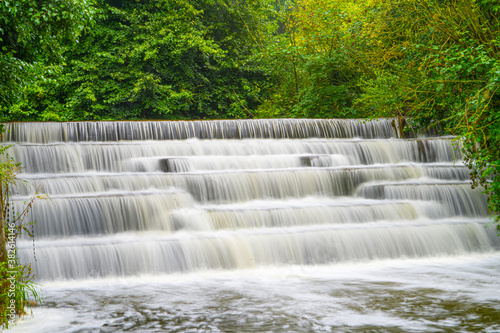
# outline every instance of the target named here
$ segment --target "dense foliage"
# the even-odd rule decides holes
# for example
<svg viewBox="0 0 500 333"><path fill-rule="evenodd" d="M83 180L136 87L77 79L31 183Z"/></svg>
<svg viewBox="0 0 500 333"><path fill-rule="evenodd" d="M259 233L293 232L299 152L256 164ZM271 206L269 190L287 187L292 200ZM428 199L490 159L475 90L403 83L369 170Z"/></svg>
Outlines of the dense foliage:
<svg viewBox="0 0 500 333"><path fill-rule="evenodd" d="M22 102L28 95L28 90L32 90L31 86L37 86L46 79L47 75L56 70L52 65L62 61L62 46L65 41L76 41L81 31L90 24L93 13L88 0L68 0L48 1L26 0L6 0L0 2L0 72L2 76L0 83L0 112L4 119L11 119L18 110L24 106Z"/></svg>
<svg viewBox="0 0 500 333"><path fill-rule="evenodd" d="M44 79L29 87L31 93L28 100L24 102L10 115L10 119L29 120L83 120L160 118L165 119L221 118L249 117L262 98L260 84L266 81L266 76L258 62L252 61L255 51L255 36L267 36L272 23L268 18L271 14L265 0L249 2L245 1L223 2L214 1L166 0L119 1L99 0L95 4L96 17L94 26L84 32L77 43L64 43L64 60L56 70L50 71Z"/></svg>
<svg viewBox="0 0 500 333"><path fill-rule="evenodd" d="M489 194L492 213L500 213L500 154L497 148L500 138L499 111L500 41L500 4L494 0L368 0L364 1L342 0L139 0L131 1L101 0L54 0L41 2L34 0L11 0L0 3L0 67L6 78L0 82L0 112L4 120L183 119L268 117L395 117L410 119L408 130L431 130L463 137L466 161L473 170L474 185L483 184Z"/></svg>

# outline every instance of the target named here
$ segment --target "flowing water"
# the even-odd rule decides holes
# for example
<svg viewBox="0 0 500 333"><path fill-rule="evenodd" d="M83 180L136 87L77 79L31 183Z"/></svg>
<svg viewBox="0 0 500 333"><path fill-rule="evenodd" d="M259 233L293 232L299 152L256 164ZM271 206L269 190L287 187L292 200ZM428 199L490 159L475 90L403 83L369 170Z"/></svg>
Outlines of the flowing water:
<svg viewBox="0 0 500 333"><path fill-rule="evenodd" d="M355 120L267 120L34 123L9 123L3 142L13 144L10 154L26 168L21 177L30 185L20 184L11 193L15 211L21 210L36 188L49 195L50 199L36 202L28 217L38 222L32 227L36 241L23 236L18 242L21 262L31 263L46 303L19 322L12 332L464 332L500 332L500 240L488 215L486 200L480 189L471 190L468 169L463 165L457 143L450 137L397 139L389 119L367 122Z"/></svg>

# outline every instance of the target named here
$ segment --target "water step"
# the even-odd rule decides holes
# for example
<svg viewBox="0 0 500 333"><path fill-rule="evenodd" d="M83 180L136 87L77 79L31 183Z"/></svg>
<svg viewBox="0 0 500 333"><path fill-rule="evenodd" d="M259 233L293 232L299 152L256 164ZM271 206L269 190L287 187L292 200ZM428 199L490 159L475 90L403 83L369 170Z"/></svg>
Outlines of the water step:
<svg viewBox="0 0 500 333"><path fill-rule="evenodd" d="M38 241L36 251L37 260L33 266L35 275L41 280L68 279L113 276L125 276L145 274L163 274L194 271L208 269L238 269L258 266L291 264L302 265L311 265L393 258L410 258L462 254L493 251L500 249L500 241L493 227L485 228L483 223L456 223L421 225L409 225L363 228L329 228L305 230L281 229L266 229L255 232L246 231L209 233L198 235L164 236L155 234L133 235L119 235L112 237L85 239L71 239L56 243L49 241ZM27 263L34 256L31 242L20 243L19 255L22 261Z"/></svg>
<svg viewBox="0 0 500 333"><path fill-rule="evenodd" d="M439 204L434 202L408 201L394 201L390 202L375 200L336 199L312 197L301 200L295 200L258 202L254 201L238 205L239 204L216 206L202 206L208 213L214 229L262 228L296 226L303 225L333 224L372 223L379 221L413 220L421 217L441 218L454 216ZM184 209L173 212L182 216ZM189 214L184 219L189 220Z"/></svg>
<svg viewBox="0 0 500 333"><path fill-rule="evenodd" d="M276 227L325 224L356 223L371 223L379 221L413 220L419 218L440 218L451 217L455 212L443 205L436 202L410 201L399 201L314 197L292 200L254 201L238 204L198 206L194 204L191 196L181 191L157 191L117 192L108 192L66 196L56 195L45 201L37 203L30 212L30 219L37 221L31 230L38 240L45 237L58 238L79 235L90 236L135 231L157 230L164 232L176 232L180 230L189 230L193 231L225 229ZM29 198L22 197L13 199L14 206L11 214L22 209Z"/></svg>
<svg viewBox="0 0 500 333"><path fill-rule="evenodd" d="M315 195L329 195L336 196L353 194L356 188L364 182L376 180L395 181L425 177L426 165L402 165L338 168L301 168L295 169L240 171L226 171L199 173L174 173L170 174L160 173L103 174L76 175L69 177L47 177L39 178L27 177L34 188L38 188L49 196L54 194L100 192L120 190L125 191L143 190L149 188L167 189L172 187L183 190L189 193L199 202L238 202L264 198L270 198L283 199L289 197L297 197ZM22 195L28 194L30 190L21 185L12 192ZM442 171L446 177L449 173L449 167L443 166ZM464 177L469 170L463 169ZM433 172L437 174L435 165Z"/></svg>
<svg viewBox="0 0 500 333"><path fill-rule="evenodd" d="M461 154L450 138L424 139L426 148L422 148L421 140L319 140L265 140L169 141L161 141L114 143L82 143L35 145L13 145L10 150L12 157L25 166L24 173L70 173L90 171L117 172L164 171L168 169L167 163L171 158L188 159L187 171L203 170L283 168L303 166L330 166L353 165L390 164L405 162L454 162L461 165ZM288 157L279 160L284 154ZM332 155L331 159L325 156Z"/></svg>
<svg viewBox="0 0 500 333"><path fill-rule="evenodd" d="M456 183L417 184L413 183L389 184L361 184L356 193L357 196L371 199L379 199L400 200L404 199L415 200L423 200L428 201L441 202L457 215L466 216L488 216L487 203L487 195L483 193L484 189L480 188L472 189L469 182L463 183Z"/></svg>
<svg viewBox="0 0 500 333"><path fill-rule="evenodd" d="M34 205L29 214L29 219L37 222L32 228L32 233L38 238L49 237L54 238L78 235L84 235L88 236L124 232L150 230L157 230L174 231L170 218L170 213L179 208L193 206L193 198L185 192L172 190L166 191L143 191L130 192L108 192L77 195L51 196L48 200L39 201ZM24 208L27 198L19 198L13 197L13 207L9 213L19 212ZM20 237L26 238L27 234Z"/></svg>
<svg viewBox="0 0 500 333"><path fill-rule="evenodd" d="M14 122L5 124L6 132L3 138L4 142L27 142L36 143L59 142L94 141L147 140L175 140L192 138L207 139L279 138L288 138L301 139L314 137L325 138L350 138L354 137L373 138L386 138L396 136L391 124L391 119L382 119L374 121L366 121L355 119L252 119L248 120L179 121L119 121L38 123L34 122Z"/></svg>

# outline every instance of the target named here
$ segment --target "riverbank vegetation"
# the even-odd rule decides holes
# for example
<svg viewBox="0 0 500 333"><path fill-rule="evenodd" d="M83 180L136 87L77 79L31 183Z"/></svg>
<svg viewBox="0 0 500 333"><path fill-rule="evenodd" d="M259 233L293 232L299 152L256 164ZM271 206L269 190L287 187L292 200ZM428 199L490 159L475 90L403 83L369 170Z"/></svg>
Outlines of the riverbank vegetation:
<svg viewBox="0 0 500 333"><path fill-rule="evenodd" d="M10 157L7 152L8 147L0 146L0 328L8 328L14 325L18 316L25 314L29 308L41 302L41 297L33 281L34 277L31 270L31 266L27 266L20 263L17 256L17 239L21 233L28 234L33 237L30 231L27 217L35 200L45 198L37 193L32 199L25 203L24 210L19 212L14 211L13 204L10 199L10 188L18 182L17 175L20 171L21 166Z"/></svg>

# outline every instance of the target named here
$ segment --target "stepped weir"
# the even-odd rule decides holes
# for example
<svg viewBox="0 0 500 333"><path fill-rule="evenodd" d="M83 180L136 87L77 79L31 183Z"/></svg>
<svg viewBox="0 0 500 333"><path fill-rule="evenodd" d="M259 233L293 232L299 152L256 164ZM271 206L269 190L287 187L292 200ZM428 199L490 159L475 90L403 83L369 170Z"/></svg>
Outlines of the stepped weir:
<svg viewBox="0 0 500 333"><path fill-rule="evenodd" d="M462 270L450 264L470 260L484 263L499 262L500 240L488 216L486 197L480 190L470 188L469 171L463 164L458 143L451 137L435 137L398 139L390 121L278 119L261 120L21 123L7 123L4 144L12 144L9 154L25 168L21 176L30 186L21 183L11 192L15 211L20 212L35 188L47 194L49 199L34 203L29 217L36 221L33 230L35 242L24 236L18 240L20 261L32 264L37 281L48 286L49 309L57 316L57 307L71 308L73 324L62 324L68 331L91 330L106 332L115 330L184 331L194 330L219 331L318 331L336 328L345 330L353 325L359 328L385 329L398 327L408 331L413 325L400 321L348 323L345 318L328 322L326 314L309 317L287 302L286 294L304 288L316 295L312 290L341 279L338 272L367 270L370 277L385 267L390 276L401 265L421 265L431 278L443 272L430 269L439 263L448 269ZM205 293L202 303L232 295L238 302L227 300L215 307L240 306L239 315L247 320L239 323L230 312L205 306L200 315L182 316L186 310L174 291L180 282L189 284L184 296ZM270 310L281 306L270 302L265 309L257 310L265 296L241 292L242 283L278 293L282 310ZM127 322L125 312L142 313L137 298L163 300L154 310L156 319L143 319L144 313ZM99 305L106 315L89 318L84 305L73 306L81 301L92 307L101 301L114 304L114 309ZM134 306L125 305L122 313L119 305L130 301L124 295L129 293L123 283L135 285ZM363 311L358 312L338 304L340 312L359 317ZM340 291L330 286L325 293L338 301ZM477 325L481 329L495 327L495 320ZM421 322L413 324L426 329L439 327ZM81 295L79 301L65 301L64 297L73 297L74 293ZM225 283L238 286L231 291L220 287ZM393 286L386 286L385 293L394 293ZM352 287L346 294L362 292ZM500 276L499 270L485 275ZM156 285L155 291L149 290L147 285Z"/></svg>

